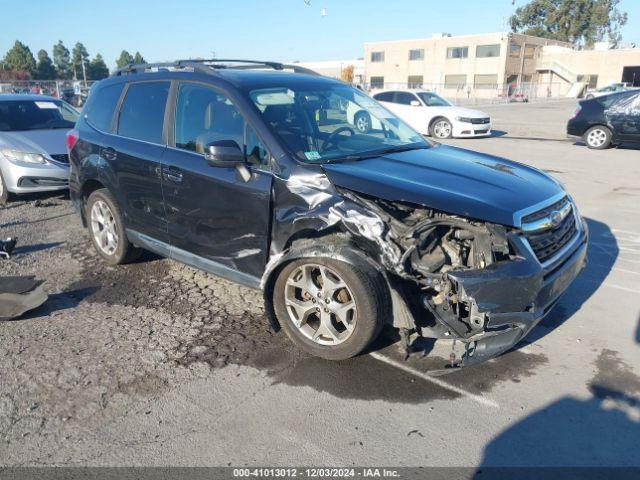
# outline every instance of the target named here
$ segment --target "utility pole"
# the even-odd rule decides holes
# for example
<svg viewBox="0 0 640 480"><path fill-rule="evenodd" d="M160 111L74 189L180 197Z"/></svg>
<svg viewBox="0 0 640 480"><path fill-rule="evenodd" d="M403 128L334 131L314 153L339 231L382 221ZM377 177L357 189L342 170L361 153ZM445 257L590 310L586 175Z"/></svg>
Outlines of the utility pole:
<svg viewBox="0 0 640 480"><path fill-rule="evenodd" d="M81 58L82 69L84 85L86 88L87 84L86 72L85 63L85 59L83 58Z"/></svg>

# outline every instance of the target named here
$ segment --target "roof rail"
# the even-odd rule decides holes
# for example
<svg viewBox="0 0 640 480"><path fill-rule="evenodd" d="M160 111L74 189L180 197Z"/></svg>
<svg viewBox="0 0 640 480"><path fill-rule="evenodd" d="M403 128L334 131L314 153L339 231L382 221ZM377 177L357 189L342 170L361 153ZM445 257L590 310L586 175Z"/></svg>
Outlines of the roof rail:
<svg viewBox="0 0 640 480"><path fill-rule="evenodd" d="M228 59L219 59L191 59L179 60L172 62L158 63L130 64L117 70L113 75L118 76L129 74L142 73L154 68L160 69L177 68L190 68L196 71L203 73L215 74L215 70L220 69L232 69L239 70L267 68L271 68L275 70L291 70L296 73L320 76L320 74L310 69L295 65L283 64L278 62L250 60ZM240 64L238 65L228 65L230 64Z"/></svg>

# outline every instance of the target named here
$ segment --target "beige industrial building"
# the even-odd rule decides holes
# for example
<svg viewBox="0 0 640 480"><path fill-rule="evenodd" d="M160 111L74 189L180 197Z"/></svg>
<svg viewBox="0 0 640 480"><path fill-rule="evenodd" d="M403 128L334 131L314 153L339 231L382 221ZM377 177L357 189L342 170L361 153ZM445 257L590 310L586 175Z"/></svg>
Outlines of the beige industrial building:
<svg viewBox="0 0 640 480"><path fill-rule="evenodd" d="M511 33L491 33L459 36L439 34L427 39L402 40L364 43L365 63L364 70L365 82L371 89L382 88L410 88L419 86L436 91L456 100L501 98L507 96L536 97L563 96L579 89L579 85L593 87L623 80L625 74L632 83L635 77L640 85L640 72L634 77L635 68L640 67L640 49L576 51L567 43L526 35Z"/></svg>

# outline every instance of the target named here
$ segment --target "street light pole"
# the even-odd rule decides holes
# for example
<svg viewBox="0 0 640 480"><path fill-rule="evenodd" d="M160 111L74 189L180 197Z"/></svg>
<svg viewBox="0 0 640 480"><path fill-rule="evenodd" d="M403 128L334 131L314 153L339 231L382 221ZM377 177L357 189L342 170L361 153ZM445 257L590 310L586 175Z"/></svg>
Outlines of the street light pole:
<svg viewBox="0 0 640 480"><path fill-rule="evenodd" d="M87 84L86 71L85 64L85 60L83 57L81 60L83 76L84 85L86 88Z"/></svg>

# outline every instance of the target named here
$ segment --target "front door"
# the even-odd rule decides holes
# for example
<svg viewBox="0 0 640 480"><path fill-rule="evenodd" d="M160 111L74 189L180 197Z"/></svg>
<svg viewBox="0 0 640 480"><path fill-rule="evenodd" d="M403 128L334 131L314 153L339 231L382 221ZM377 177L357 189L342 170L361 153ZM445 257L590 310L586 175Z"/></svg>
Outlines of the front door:
<svg viewBox="0 0 640 480"><path fill-rule="evenodd" d="M167 224L163 202L160 173L162 157L166 149L163 137L163 128L165 109L171 82L161 81L132 83L128 85L124 99L118 113L116 135L110 138L109 146L101 149L101 156L112 165L115 175L116 189L115 194L123 214L126 228L164 242L168 242Z"/></svg>
<svg viewBox="0 0 640 480"><path fill-rule="evenodd" d="M217 273L237 272L254 277L260 277L266 264L268 248L272 175L269 168L269 156L253 130L227 96L209 86L196 83L185 82L179 84L176 94L173 139L164 157L163 166L163 188L171 246L174 257ZM248 161L247 166L251 174L248 180L244 179L235 167L213 167L206 161L204 155L207 145L219 141L233 141L245 152ZM218 265L223 270L216 272Z"/></svg>

